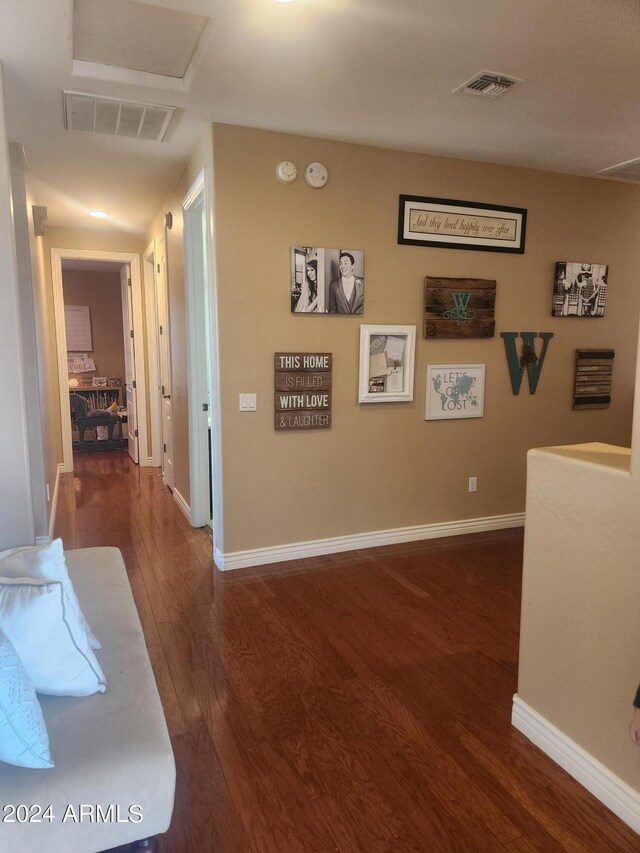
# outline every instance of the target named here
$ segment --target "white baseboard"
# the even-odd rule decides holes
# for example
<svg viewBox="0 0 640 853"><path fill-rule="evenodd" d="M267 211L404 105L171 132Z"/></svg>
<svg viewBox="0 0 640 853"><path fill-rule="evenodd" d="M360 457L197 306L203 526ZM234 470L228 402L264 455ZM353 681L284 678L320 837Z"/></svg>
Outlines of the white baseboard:
<svg viewBox="0 0 640 853"><path fill-rule="evenodd" d="M512 725L543 751L636 832L640 834L640 792L633 789L523 701L516 694L513 699L512 716Z"/></svg>
<svg viewBox="0 0 640 853"><path fill-rule="evenodd" d="M524 513L512 514L385 530L353 535L294 543L278 546L228 553L224 554L215 548L214 559L218 568L224 571L309 557L420 540L489 531L524 526Z"/></svg>
<svg viewBox="0 0 640 853"><path fill-rule="evenodd" d="M173 497L178 506L183 513L190 522L191 519L190 506L184 498L175 487L173 490Z"/></svg>

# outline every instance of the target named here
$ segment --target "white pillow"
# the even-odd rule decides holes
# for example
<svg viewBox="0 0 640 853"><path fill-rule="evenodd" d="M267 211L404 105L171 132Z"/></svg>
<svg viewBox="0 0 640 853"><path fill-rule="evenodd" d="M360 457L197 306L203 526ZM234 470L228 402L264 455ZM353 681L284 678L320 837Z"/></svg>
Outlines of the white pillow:
<svg viewBox="0 0 640 853"><path fill-rule="evenodd" d="M62 539L58 538L47 545L16 548L0 552L0 577L17 578L28 578L60 581L63 585L69 608L74 610L76 617L87 633L89 644L92 649L100 649L101 645L92 632L84 617L67 570L64 555Z"/></svg>
<svg viewBox="0 0 640 853"><path fill-rule="evenodd" d="M63 586L60 581L0 578L0 628L12 643L36 691L44 694L64 696L84 696L99 692L105 692L106 686L104 675L89 645L85 631L78 621L72 609L66 606Z"/></svg>
<svg viewBox="0 0 640 853"><path fill-rule="evenodd" d="M35 769L49 768L54 766L50 756L48 735L40 706L35 691L13 646L6 636L0 630L0 761L19 766Z"/></svg>

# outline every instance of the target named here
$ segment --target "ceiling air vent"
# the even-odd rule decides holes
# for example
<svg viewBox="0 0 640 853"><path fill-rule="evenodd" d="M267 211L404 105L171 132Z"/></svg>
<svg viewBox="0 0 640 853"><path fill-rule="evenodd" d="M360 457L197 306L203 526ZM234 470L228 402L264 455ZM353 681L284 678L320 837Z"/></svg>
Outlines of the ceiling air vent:
<svg viewBox="0 0 640 853"><path fill-rule="evenodd" d="M65 126L67 130L79 131L160 142L163 140L175 109L171 107L131 102L64 90Z"/></svg>
<svg viewBox="0 0 640 853"><path fill-rule="evenodd" d="M640 183L640 158L636 158L604 169L594 173L593 177L628 182Z"/></svg>
<svg viewBox="0 0 640 853"><path fill-rule="evenodd" d="M524 82L521 79L491 72L486 71L482 71L453 91L453 93L461 93L479 96L487 98L496 98L505 94L513 87L518 84Z"/></svg>

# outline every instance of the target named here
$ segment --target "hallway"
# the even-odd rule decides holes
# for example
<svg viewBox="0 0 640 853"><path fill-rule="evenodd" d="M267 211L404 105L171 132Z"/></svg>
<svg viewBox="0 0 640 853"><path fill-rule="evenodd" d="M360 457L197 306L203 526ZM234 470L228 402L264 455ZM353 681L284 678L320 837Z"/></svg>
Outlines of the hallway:
<svg viewBox="0 0 640 853"><path fill-rule="evenodd" d="M137 468L124 452L80 455L74 474L62 475L55 532L67 549L113 544L123 552L168 722L177 764L176 804L171 830L160 840L162 853L375 853L409 853L571 851L601 853L637 851L637 836L510 726L511 698L516 689L522 532L513 530L379 548L221 574L213 568L210 533L192 529L163 484L158 468Z"/></svg>

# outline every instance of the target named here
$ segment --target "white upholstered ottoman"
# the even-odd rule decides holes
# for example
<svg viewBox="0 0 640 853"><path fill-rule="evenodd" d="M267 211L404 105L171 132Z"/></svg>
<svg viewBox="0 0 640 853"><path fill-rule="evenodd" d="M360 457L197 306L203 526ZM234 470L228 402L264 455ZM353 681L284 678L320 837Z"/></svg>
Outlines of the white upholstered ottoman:
<svg viewBox="0 0 640 853"><path fill-rule="evenodd" d="M91 548L65 552L68 569L84 614L103 647L96 653L107 679L107 693L78 698L39 696L48 730L54 768L40 771L0 763L0 850L4 853L94 853L166 832L171 821L175 788L175 764L165 719L122 556L117 548Z"/></svg>

